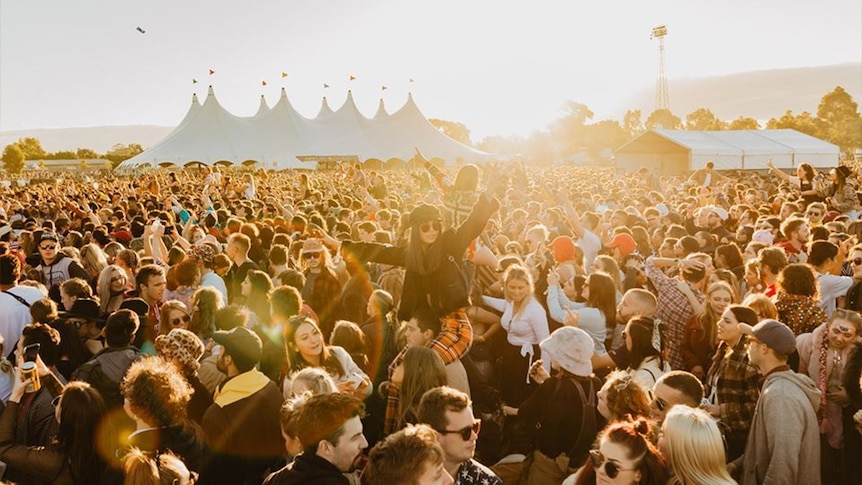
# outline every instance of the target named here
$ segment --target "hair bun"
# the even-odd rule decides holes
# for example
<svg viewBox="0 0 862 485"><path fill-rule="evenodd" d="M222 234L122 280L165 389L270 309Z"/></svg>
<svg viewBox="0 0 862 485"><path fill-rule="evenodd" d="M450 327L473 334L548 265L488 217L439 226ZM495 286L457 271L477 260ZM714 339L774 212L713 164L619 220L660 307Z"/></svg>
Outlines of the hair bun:
<svg viewBox="0 0 862 485"><path fill-rule="evenodd" d="M636 420L633 424L633 426L636 432L645 437L651 435L651 428L650 423L646 418L641 417Z"/></svg>

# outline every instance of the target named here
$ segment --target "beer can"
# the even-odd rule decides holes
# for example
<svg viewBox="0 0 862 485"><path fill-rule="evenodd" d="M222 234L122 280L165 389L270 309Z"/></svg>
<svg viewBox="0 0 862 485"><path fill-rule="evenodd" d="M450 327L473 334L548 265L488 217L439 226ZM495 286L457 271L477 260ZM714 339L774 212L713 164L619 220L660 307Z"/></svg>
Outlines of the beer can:
<svg viewBox="0 0 862 485"><path fill-rule="evenodd" d="M38 373L35 362L24 362L20 368L22 380L32 379L32 382L26 386L25 392L30 393L37 392L41 387L40 379Z"/></svg>

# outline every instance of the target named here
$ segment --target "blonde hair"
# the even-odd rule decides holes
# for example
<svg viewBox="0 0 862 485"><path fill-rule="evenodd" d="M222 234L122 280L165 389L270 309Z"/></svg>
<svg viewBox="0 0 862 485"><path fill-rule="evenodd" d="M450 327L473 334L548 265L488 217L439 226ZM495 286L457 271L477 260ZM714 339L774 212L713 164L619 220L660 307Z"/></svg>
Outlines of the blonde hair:
<svg viewBox="0 0 862 485"><path fill-rule="evenodd" d="M534 291L534 283L531 275L528 269L519 264L513 264L506 268L503 279L504 283L503 287L506 300L511 300L511 299L508 293L507 285L510 280L520 280L525 282L529 289L529 294L528 298L532 298Z"/></svg>
<svg viewBox="0 0 862 485"><path fill-rule="evenodd" d="M294 374L291 380L291 389L295 386L298 381L303 382L308 390L310 390L312 395L334 393L339 391L335 382L328 372L321 368L315 367L305 367Z"/></svg>
<svg viewBox="0 0 862 485"><path fill-rule="evenodd" d="M728 485L736 483L727 472L725 454L721 434L715 420L703 410L680 405L672 408L668 413L663 423L664 447L668 464L675 473L679 483L706 485Z"/></svg>

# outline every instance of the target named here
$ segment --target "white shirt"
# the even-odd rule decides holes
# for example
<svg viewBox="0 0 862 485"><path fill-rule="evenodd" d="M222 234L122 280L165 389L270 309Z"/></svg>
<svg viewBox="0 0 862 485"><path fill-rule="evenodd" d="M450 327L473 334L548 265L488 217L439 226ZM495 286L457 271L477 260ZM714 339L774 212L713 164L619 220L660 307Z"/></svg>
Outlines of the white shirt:
<svg viewBox="0 0 862 485"><path fill-rule="evenodd" d="M584 254L584 266L589 274L591 270L592 264L602 247L602 243L599 237L594 233L587 229L584 229L584 234L576 243L582 250Z"/></svg>
<svg viewBox="0 0 862 485"><path fill-rule="evenodd" d="M820 297L820 306L830 318L836 307L836 299L845 296L847 292L853 284L853 279L849 276L840 276L829 274L817 274Z"/></svg>
<svg viewBox="0 0 862 485"><path fill-rule="evenodd" d="M209 287L214 289L221 293L224 303L227 304L228 300L227 288L223 278L213 271L209 271L201 277L201 287Z"/></svg>
<svg viewBox="0 0 862 485"><path fill-rule="evenodd" d="M501 326L507 331L507 339L510 344L521 347L522 355L533 354L532 345L536 345L549 336L547 317L544 309L536 299L532 298L521 310L518 315L514 315L514 306L512 302L486 296L482 296L485 304L499 311L504 311L501 320Z"/></svg>
<svg viewBox="0 0 862 485"><path fill-rule="evenodd" d="M0 292L0 333L4 340L4 352L8 353L18 341L22 334L23 327L32 322L29 307L4 292ZM6 291L24 299L29 304L46 297L39 289L28 286L18 285Z"/></svg>

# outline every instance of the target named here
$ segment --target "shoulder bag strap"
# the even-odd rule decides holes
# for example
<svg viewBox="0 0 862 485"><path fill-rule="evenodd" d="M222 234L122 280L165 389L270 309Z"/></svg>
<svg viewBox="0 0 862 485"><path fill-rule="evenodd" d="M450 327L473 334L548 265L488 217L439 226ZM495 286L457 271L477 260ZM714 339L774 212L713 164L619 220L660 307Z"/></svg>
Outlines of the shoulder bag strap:
<svg viewBox="0 0 862 485"><path fill-rule="evenodd" d="M590 380L589 394L586 395L580 382L572 378L571 380L575 385L582 403L582 420L577 439L572 447L567 454L570 460L576 459L575 454L583 445L583 442L588 440L590 441L594 438L589 436L595 429L595 398L594 387L592 377ZM590 433L585 432L589 429Z"/></svg>
<svg viewBox="0 0 862 485"><path fill-rule="evenodd" d="M31 305L23 298L20 296L14 294L7 290L2 291L2 292L12 297L27 308L30 308Z"/></svg>

